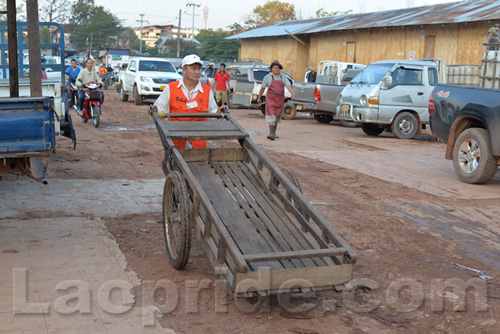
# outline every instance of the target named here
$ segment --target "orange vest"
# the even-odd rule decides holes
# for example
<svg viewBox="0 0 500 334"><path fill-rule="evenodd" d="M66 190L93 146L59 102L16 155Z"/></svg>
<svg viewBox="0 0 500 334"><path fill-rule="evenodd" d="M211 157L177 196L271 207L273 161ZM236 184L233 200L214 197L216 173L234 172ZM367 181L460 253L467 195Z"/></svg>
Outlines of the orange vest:
<svg viewBox="0 0 500 334"><path fill-rule="evenodd" d="M200 90L191 102L188 99L179 85L179 81L168 83L170 92L170 113L206 113L208 109L211 91L210 86L202 83L203 93ZM206 148L206 140L189 140L189 141L193 148ZM170 121L204 121L206 118L171 118ZM184 149L186 144L186 140L174 140L174 145L178 146L179 149ZM188 103L196 101L197 105L195 108L188 109Z"/></svg>

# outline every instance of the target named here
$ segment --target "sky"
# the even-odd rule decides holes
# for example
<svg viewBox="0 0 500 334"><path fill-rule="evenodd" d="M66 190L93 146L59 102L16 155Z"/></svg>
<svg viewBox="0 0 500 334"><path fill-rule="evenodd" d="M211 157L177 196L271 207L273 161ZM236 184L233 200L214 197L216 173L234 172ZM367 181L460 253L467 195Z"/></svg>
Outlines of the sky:
<svg viewBox="0 0 500 334"><path fill-rule="evenodd" d="M224 29L235 22L243 24L247 15L251 14L256 6L266 4L266 0L243 1L239 0L228 1L224 0L199 0L179 1L165 0L161 1L155 0L95 0L95 4L105 7L122 20L125 26L139 27L141 18L139 14L143 14L143 25L158 25L171 24L178 25L179 15L181 9L181 27L191 29L193 22L193 7L195 8L194 25L195 29L203 28L203 8L208 7L207 29ZM295 5L296 14L298 18L306 19L315 16L315 11L321 8L328 12L353 10L353 13L378 11L451 2L457 2L457 0L346 0L281 0ZM202 6L187 6L188 2Z"/></svg>

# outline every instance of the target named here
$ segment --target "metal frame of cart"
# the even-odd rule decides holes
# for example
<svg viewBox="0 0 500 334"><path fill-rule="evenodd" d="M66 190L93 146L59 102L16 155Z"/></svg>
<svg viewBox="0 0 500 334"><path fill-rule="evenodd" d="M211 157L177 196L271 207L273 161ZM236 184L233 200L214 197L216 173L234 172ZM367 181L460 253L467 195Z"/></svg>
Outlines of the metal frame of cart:
<svg viewBox="0 0 500 334"><path fill-rule="evenodd" d="M192 230L197 235L215 269L216 273L229 281L229 288L238 295L271 294L294 292L321 291L345 284L350 280L352 267L356 260L356 254L342 239L301 193L299 182L293 173L287 169L279 169L251 139L248 134L228 113L218 114L175 114L176 119L187 117L202 117L208 120L200 122L160 119L156 113L152 114L165 151L165 158L162 164L166 179L163 197L163 214L164 234L167 250L171 264L178 269L183 269L188 261ZM237 143L235 148L179 149L173 144L173 140L222 140Z"/></svg>

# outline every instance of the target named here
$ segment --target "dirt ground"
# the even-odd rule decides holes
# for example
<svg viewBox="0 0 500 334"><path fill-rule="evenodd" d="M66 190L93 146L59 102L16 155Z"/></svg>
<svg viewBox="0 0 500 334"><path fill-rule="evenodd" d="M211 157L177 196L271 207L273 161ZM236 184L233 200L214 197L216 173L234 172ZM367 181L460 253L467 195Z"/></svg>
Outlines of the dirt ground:
<svg viewBox="0 0 500 334"><path fill-rule="evenodd" d="M287 298L236 300L231 296L225 297L214 286L216 278L203 250L195 239L188 264L182 272L170 267L162 235L161 211L131 216L103 217L109 232L114 235L132 270L136 272L145 285L166 279L177 288L179 300L159 321L165 327L180 333L388 333L500 333L499 315L500 297L499 272L494 260L481 262L477 259L484 255L486 259L490 249L499 250L498 200L457 201L439 198L416 190L297 155L266 149L268 156L280 167L287 167L295 172L306 198L318 201L316 207L355 251L358 259L352 272L353 285L345 292L328 291ZM159 179L164 177L161 167L163 148L145 106L135 106L133 102L123 103L119 101L117 91L110 89L106 93L101 126L97 129L73 116L78 139L77 149L73 150L68 140L59 139L57 153L51 157L47 178L85 179ZM465 295L457 289L440 291L438 282L453 279L465 282L481 274L452 266L453 262L486 271L486 275L496 277L487 281L476 277L477 289L468 289ZM134 291L138 302L153 303L144 296L144 288ZM232 113L236 119L258 111L239 110ZM168 297L160 292L155 296L156 304L163 304ZM191 295L201 288L198 300ZM465 233L468 228L476 233Z"/></svg>

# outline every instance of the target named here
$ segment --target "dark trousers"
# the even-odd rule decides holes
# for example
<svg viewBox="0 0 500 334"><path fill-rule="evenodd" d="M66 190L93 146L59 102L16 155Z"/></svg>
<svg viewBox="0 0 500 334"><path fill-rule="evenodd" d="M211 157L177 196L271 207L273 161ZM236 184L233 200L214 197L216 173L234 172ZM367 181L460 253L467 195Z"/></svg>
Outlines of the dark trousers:
<svg viewBox="0 0 500 334"><path fill-rule="evenodd" d="M79 90L79 109L82 113L83 112L83 108L85 100L85 91L83 90Z"/></svg>

